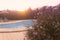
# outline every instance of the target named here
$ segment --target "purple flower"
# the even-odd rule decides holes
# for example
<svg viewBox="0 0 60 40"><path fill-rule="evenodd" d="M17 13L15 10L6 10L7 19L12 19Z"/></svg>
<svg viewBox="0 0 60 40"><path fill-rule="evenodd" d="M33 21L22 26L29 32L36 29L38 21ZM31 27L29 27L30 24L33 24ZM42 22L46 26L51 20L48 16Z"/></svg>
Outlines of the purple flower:
<svg viewBox="0 0 60 40"><path fill-rule="evenodd" d="M38 33L37 32L33 32L33 35L37 35Z"/></svg>

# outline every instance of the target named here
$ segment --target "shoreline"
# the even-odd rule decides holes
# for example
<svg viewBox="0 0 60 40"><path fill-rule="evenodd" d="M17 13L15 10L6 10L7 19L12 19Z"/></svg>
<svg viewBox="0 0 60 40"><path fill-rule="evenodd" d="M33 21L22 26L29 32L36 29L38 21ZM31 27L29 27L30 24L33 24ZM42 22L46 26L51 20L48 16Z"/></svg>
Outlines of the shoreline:
<svg viewBox="0 0 60 40"><path fill-rule="evenodd" d="M23 26L25 27L15 28L0 28L0 31L14 31L23 30L27 30L27 27Z"/></svg>
<svg viewBox="0 0 60 40"><path fill-rule="evenodd" d="M26 27L21 27L21 28L14 28L14 29L12 28L12 29L0 29L0 40L24 40L25 36L26 36L27 31L22 31L22 30L27 30ZM11 31L15 31L15 32L11 32ZM16 32L17 31L19 30L19 32ZM6 31L7 31L7 32ZM21 31L22 31L22 32Z"/></svg>

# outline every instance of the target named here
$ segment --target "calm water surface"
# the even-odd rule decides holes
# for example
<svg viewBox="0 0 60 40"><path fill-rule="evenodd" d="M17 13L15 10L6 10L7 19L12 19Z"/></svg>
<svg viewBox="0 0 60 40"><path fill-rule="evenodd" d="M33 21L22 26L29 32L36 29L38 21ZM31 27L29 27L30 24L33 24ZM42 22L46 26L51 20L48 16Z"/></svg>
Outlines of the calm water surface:
<svg viewBox="0 0 60 40"><path fill-rule="evenodd" d="M26 26L30 26L34 25L34 22L31 20L29 20L25 21L27 20L23 21L21 19L22 22L13 23L7 24L0 24L0 28L18 28Z"/></svg>

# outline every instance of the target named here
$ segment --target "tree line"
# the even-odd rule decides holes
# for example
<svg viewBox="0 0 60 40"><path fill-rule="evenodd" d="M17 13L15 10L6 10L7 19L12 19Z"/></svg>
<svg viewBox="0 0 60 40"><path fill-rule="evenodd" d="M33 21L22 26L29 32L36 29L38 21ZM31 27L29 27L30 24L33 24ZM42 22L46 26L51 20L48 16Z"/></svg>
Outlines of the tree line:
<svg viewBox="0 0 60 40"><path fill-rule="evenodd" d="M42 14L42 10L44 14L46 12L46 13L51 13L52 11L55 11L55 14L56 12L60 12L60 4L55 6L44 6L40 8L36 8L33 10L31 8L28 8L27 10L24 11L16 11L16 10L3 10L3 11L0 11L0 19L4 19L5 18L9 20L20 20L20 19L37 19L40 14ZM47 12L46 11L47 11Z"/></svg>

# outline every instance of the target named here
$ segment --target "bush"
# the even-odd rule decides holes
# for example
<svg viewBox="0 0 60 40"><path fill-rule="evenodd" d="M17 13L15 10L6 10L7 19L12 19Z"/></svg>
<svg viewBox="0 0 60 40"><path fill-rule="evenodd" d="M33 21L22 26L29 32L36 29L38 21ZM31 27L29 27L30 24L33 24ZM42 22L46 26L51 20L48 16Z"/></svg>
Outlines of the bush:
<svg viewBox="0 0 60 40"><path fill-rule="evenodd" d="M32 25L32 29L28 29L28 30L27 34L29 39L32 40L60 40L60 13L56 11L59 11L57 10L53 11L53 10L54 9L50 10L51 8L48 10L44 9L43 8L44 12L42 10L42 15L41 13L37 19L37 24L33 26Z"/></svg>

